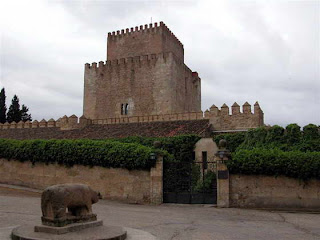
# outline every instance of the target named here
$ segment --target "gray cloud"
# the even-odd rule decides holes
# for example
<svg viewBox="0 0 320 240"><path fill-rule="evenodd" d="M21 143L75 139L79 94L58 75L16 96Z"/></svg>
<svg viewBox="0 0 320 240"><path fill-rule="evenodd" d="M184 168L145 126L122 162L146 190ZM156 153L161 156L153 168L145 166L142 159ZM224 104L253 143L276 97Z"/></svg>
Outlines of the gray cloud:
<svg viewBox="0 0 320 240"><path fill-rule="evenodd" d="M1 16L0 73L0 84L5 87L9 98L17 93L22 102L29 106L34 118L39 119L57 118L67 114L82 114L83 77L84 63L105 60L106 56L106 37L108 32L149 23L151 17L156 21L164 21L185 46L185 62L192 69L199 72L202 79L202 109L207 109L213 104L220 106L226 102L230 107L235 101L242 105L246 100L252 105L258 100L265 113L266 124L277 124L284 125L295 122L303 126L311 122L320 124L319 97L320 88L319 3L315 1L288 2L264 1L255 2L239 1L227 2L223 1L48 1L18 2L7 1L2 8Z"/></svg>

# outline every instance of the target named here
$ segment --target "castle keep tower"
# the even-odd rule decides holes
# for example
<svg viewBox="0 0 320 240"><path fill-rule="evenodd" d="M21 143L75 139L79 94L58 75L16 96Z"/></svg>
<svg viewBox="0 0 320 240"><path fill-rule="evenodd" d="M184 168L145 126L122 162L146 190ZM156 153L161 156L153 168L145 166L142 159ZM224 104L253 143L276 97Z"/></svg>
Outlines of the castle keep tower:
<svg viewBox="0 0 320 240"><path fill-rule="evenodd" d="M184 63L184 49L182 44L162 21L159 25L156 23L110 33L108 33L107 48L107 61L85 65L84 86L84 117L92 119L102 119L120 117L157 115L192 112L201 112L201 81L197 73L190 70Z"/></svg>

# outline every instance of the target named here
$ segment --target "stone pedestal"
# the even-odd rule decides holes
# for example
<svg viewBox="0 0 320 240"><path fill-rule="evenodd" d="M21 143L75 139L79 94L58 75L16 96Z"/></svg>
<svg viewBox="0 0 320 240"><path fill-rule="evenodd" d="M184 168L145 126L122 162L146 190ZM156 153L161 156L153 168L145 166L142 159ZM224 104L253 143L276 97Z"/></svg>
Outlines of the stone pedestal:
<svg viewBox="0 0 320 240"><path fill-rule="evenodd" d="M70 215L68 214L64 217L52 219L41 216L42 223L43 225L55 227L63 227L72 224L77 223L81 223L92 222L97 220L97 216L96 214L92 214L76 216Z"/></svg>
<svg viewBox="0 0 320 240"><path fill-rule="evenodd" d="M103 221L101 220L99 221L87 222L81 223L77 223L66 225L68 226L61 227L47 226L43 225L35 226L34 229L35 232L41 232L45 233L56 234L58 235L67 233L72 232L79 231L88 228L100 226L103 226Z"/></svg>
<svg viewBox="0 0 320 240"><path fill-rule="evenodd" d="M91 226L91 227L75 231L71 231L66 233L60 234L55 234L44 232L34 232L35 228L34 225L26 225L15 228L12 232L11 236L13 240L53 240L51 239L58 240L89 240L87 239L94 240L125 240L127 236L127 232L121 227L109 226L99 225L101 226ZM70 230L73 228L69 229Z"/></svg>

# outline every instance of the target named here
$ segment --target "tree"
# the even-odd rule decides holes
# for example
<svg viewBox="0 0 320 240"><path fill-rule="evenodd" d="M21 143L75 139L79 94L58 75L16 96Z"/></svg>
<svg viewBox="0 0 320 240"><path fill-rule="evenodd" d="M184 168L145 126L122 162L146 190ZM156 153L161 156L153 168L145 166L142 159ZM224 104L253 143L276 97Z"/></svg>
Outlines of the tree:
<svg viewBox="0 0 320 240"><path fill-rule="evenodd" d="M0 123L5 123L6 121L6 114L7 110L6 105L6 99L5 90L3 87L0 93Z"/></svg>
<svg viewBox="0 0 320 240"><path fill-rule="evenodd" d="M14 95L13 99L8 111L7 116L7 120L9 123L13 122L13 121L17 123L21 121L21 111L19 101L19 97L18 99L17 95Z"/></svg>
<svg viewBox="0 0 320 240"><path fill-rule="evenodd" d="M22 105L21 114L21 120L24 122L29 121L27 120L32 121L32 119L31 114L28 114L29 108L24 105Z"/></svg>

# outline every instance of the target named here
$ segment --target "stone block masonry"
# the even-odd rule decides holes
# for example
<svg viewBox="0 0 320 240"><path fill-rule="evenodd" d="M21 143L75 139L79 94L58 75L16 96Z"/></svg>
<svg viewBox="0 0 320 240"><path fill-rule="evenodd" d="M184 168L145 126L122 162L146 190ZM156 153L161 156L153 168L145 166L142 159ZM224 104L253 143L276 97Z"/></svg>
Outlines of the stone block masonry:
<svg viewBox="0 0 320 240"><path fill-rule="evenodd" d="M252 128L256 128L264 125L264 115L262 111L258 102L254 103L254 113L251 112L251 105L247 102L243 104L242 108L242 112L240 112L240 106L235 102L232 106L232 114L229 113L229 107L224 103L220 110L213 104L210 109L205 111L205 118L209 119L213 127L213 130L219 131L230 130L246 130Z"/></svg>
<svg viewBox="0 0 320 240"><path fill-rule="evenodd" d="M155 167L148 170L131 170L115 168L90 167L79 165L75 165L69 168L60 165L39 163L33 164L28 161L22 162L14 160L0 159L0 183L17 185L39 189L43 189L51 185L67 183L82 183L88 185L93 189L100 192L105 199L116 200L132 203L158 204L162 203L162 157L159 156Z"/></svg>
<svg viewBox="0 0 320 240"><path fill-rule="evenodd" d="M139 56L162 53L163 52L172 52L176 56L182 61L184 60L184 49L182 43L178 39L169 29L163 22L158 23L149 24L134 27L130 28L120 30L108 33L107 48L107 59L110 60L119 59L129 57Z"/></svg>
<svg viewBox="0 0 320 240"><path fill-rule="evenodd" d="M197 112L201 111L201 81L197 72L193 72L184 64L184 51L181 43L167 27L161 21L160 24L149 25L119 31L108 34L107 61L100 61L99 63L85 64L84 87L84 116L92 120L96 119L119 118L135 116L144 116L180 113Z"/></svg>
<svg viewBox="0 0 320 240"><path fill-rule="evenodd" d="M318 210L320 209L320 181L316 179L312 179L306 182L296 179L290 178L283 176L273 177L275 176L253 175L248 175L232 174L230 177L230 206L235 207L258 208L302 208Z"/></svg>
<svg viewBox="0 0 320 240"><path fill-rule="evenodd" d="M203 111L168 114L137 116L129 116L99 119L89 119L83 116L79 118L77 116L73 115L69 117L65 116L56 121L52 119L48 121L44 120L38 121L36 120L32 122L29 121L25 122L0 124L0 130L13 129L36 129L40 128L45 129L50 128L50 134L56 130L70 130L79 129L79 131L91 125L108 125L121 124L140 123L163 122L190 121L199 121L199 124L203 123L204 127L209 124L203 120L208 120L211 125L212 125L211 130L219 131L232 130L245 130L258 127L263 126L263 112L260 107L260 105L256 102L254 106L254 113L251 112L251 106L246 102L243 106L243 112L240 112L240 106L235 103L232 107L232 114L229 114L229 108L224 104L220 111L214 104L208 111L207 109L203 115Z"/></svg>

